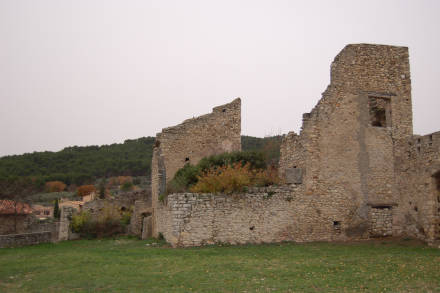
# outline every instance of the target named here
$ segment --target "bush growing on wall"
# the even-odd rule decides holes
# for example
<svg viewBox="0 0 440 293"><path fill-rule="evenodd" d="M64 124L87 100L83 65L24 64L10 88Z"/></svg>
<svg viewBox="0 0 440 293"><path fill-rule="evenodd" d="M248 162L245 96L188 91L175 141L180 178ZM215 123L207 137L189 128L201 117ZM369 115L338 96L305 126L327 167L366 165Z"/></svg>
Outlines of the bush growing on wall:
<svg viewBox="0 0 440 293"><path fill-rule="evenodd" d="M234 164L210 169L198 177L198 182L190 188L190 192L203 193L226 193L228 194L236 192L245 192L248 186L265 186L279 183L279 179L277 175L276 170L272 169L265 170L261 169L252 169L249 162L244 165L240 163L234 163Z"/></svg>
<svg viewBox="0 0 440 293"><path fill-rule="evenodd" d="M278 183L279 181L276 168L271 167L267 170L266 159L263 152L251 151L239 152L225 153L204 158L196 165L187 164L182 168L177 171L174 177L167 185L167 194L183 192L190 190L201 190L199 192L238 192L242 191L242 187L254 185L263 186ZM199 182L202 178L203 182Z"/></svg>
<svg viewBox="0 0 440 293"><path fill-rule="evenodd" d="M198 176L201 175L201 169L198 165L196 166L190 164L186 164L185 166L177 171L174 177L167 185L167 194L183 192L188 190L188 188L195 184L198 180Z"/></svg>
<svg viewBox="0 0 440 293"><path fill-rule="evenodd" d="M225 153L204 158L196 165L187 164L182 168L177 171L174 177L167 185L167 194L182 192L187 191L199 181L199 177L208 172L213 172L216 170L224 170L224 166L236 166L240 165L244 167L247 163L249 170L261 170L266 168L266 161L263 153L255 151L249 151L245 152L239 152Z"/></svg>

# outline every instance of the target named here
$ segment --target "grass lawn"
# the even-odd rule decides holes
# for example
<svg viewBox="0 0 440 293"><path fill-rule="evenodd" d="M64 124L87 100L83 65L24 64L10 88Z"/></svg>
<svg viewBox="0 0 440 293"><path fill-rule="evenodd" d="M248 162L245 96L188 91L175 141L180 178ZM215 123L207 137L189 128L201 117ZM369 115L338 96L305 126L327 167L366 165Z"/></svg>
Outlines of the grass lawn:
<svg viewBox="0 0 440 293"><path fill-rule="evenodd" d="M94 291L141 292L337 292L440 292L440 249L431 248L408 241L341 244L320 243L304 244L287 243L268 245L224 246L213 246L200 248L174 249L160 245L151 245L152 241L143 241L128 238L74 241L17 248L0 248L0 292L90 292Z"/></svg>

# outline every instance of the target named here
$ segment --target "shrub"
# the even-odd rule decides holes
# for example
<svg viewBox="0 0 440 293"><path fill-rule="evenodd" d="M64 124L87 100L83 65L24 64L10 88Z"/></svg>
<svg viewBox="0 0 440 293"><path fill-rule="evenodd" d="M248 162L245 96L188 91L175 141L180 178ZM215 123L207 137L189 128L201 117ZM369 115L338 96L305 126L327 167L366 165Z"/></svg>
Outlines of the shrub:
<svg viewBox="0 0 440 293"><path fill-rule="evenodd" d="M214 168L204 172L202 176L199 176L198 181L191 189L192 192L203 193L217 193L222 192L227 193L238 192L242 192L244 186L249 186L251 182L251 178L252 176L249 163L243 166L240 164L233 164L232 166L230 165Z"/></svg>
<svg viewBox="0 0 440 293"><path fill-rule="evenodd" d="M123 229L121 221L121 214L119 210L113 206L107 204L100 212L97 219L95 223L95 231L93 231L96 237L108 237L113 235L122 233Z"/></svg>
<svg viewBox="0 0 440 293"><path fill-rule="evenodd" d="M263 153L254 151L249 151L247 152L237 152L225 153L204 158L196 165L187 164L176 172L173 179L167 184L167 194L183 192L191 189L199 180L202 175L208 172L213 172L217 170L221 171L224 166L244 166L248 164L248 170L261 169L266 169L266 161ZM266 184L261 177L261 184L264 185Z"/></svg>
<svg viewBox="0 0 440 293"><path fill-rule="evenodd" d="M65 190L66 186L67 185L60 181L48 181L50 182L46 182L45 187L46 192L60 192Z"/></svg>
<svg viewBox="0 0 440 293"><path fill-rule="evenodd" d="M258 170L256 171L254 176L253 185L261 187L263 186L267 186L275 184L280 184L281 180L278 175L278 170L274 167L273 166L263 170Z"/></svg>
<svg viewBox="0 0 440 293"><path fill-rule="evenodd" d="M200 171L200 167L189 164L186 164L185 166L177 171L174 177L167 185L167 194L183 192L193 185L198 182L198 177L201 173Z"/></svg>
<svg viewBox="0 0 440 293"><path fill-rule="evenodd" d="M121 190L124 191L129 191L133 190L134 186L132 182L131 181L128 181L124 182L121 186Z"/></svg>
<svg viewBox="0 0 440 293"><path fill-rule="evenodd" d="M82 196L80 197L86 196L94 192L96 192L96 189L94 185L83 185L79 187L78 186L77 192L78 196Z"/></svg>
<svg viewBox="0 0 440 293"><path fill-rule="evenodd" d="M123 212L120 220L121 224L125 226L129 225L131 221L131 215L132 215L131 211L127 211Z"/></svg>
<svg viewBox="0 0 440 293"><path fill-rule="evenodd" d="M86 223L90 222L90 214L87 212L82 211L82 212L77 213L73 214L71 219L70 226L71 230L76 233L79 233L84 230Z"/></svg>
<svg viewBox="0 0 440 293"><path fill-rule="evenodd" d="M244 192L247 190L247 186L264 186L279 183L278 177L274 171L270 170L252 169L249 162L244 165L240 163L214 168L211 169L203 173L203 175L198 177L198 182L190 189L192 192L203 193L225 193Z"/></svg>
<svg viewBox="0 0 440 293"><path fill-rule="evenodd" d="M96 215L92 215L87 212L83 212L77 213L72 216L71 226L71 230L78 233L83 237L90 238L96 238L107 237L122 233L124 232L124 227L130 223L131 211L126 211L122 212L112 205L105 205L103 209Z"/></svg>

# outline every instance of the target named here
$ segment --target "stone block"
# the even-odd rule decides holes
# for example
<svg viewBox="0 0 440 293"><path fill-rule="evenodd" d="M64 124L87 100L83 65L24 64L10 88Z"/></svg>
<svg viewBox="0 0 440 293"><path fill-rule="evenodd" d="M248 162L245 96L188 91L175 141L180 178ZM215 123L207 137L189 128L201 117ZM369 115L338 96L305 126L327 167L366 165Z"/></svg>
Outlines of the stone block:
<svg viewBox="0 0 440 293"><path fill-rule="evenodd" d="M288 168L285 173L286 175L286 183L291 184L302 184L302 180L303 174L302 169L298 168Z"/></svg>

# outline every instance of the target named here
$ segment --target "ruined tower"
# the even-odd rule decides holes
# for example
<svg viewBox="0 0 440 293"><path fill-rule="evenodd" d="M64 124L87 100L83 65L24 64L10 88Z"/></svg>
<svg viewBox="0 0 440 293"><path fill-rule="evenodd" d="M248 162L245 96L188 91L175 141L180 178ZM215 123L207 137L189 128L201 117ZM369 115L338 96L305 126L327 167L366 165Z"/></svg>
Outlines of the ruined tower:
<svg viewBox="0 0 440 293"><path fill-rule="evenodd" d="M331 198L335 201L334 209L340 214L333 219L351 235L366 235L377 232L371 230L371 216L380 215L387 219L386 227L377 227L381 234L399 233L402 228L396 217L392 217L393 209L398 205L399 197L397 186L395 164L395 153L401 152L405 147L400 141L412 138L411 86L408 49L403 47L363 44L357 44L346 46L335 58L331 66L331 81L322 98L311 112L303 115L303 123L300 135L291 133L285 138L281 148L280 173L288 182L294 179L297 172L302 174L306 195L313 196L319 195ZM388 223L390 218L395 223Z"/></svg>
<svg viewBox="0 0 440 293"><path fill-rule="evenodd" d="M152 165L152 198L153 212L158 203L159 195L164 194L166 190L166 185L174 176L177 170L183 167L186 163L196 164L204 157L226 152L241 151L241 99L238 98L230 103L215 107L211 113L198 117L186 120L182 123L176 126L165 128L156 136L156 140L153 152ZM156 233L153 222L153 235L157 234Z"/></svg>

